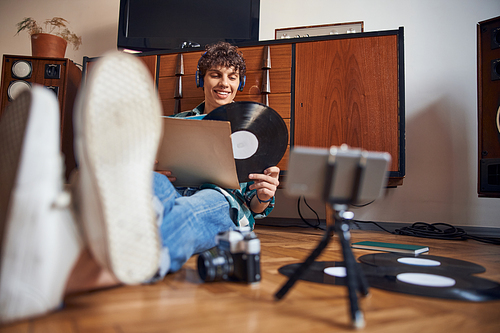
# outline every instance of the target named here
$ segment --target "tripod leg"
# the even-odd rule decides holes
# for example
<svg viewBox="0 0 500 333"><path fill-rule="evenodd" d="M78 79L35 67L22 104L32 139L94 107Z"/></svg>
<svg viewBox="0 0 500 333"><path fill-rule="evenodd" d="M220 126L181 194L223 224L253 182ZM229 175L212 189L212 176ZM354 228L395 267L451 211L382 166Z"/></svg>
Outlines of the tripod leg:
<svg viewBox="0 0 500 333"><path fill-rule="evenodd" d="M281 300L296 282L322 252L326 247L331 239L334 227L334 225L328 228L319 244L318 245L309 256L295 271L290 277L289 279L275 295L276 300Z"/></svg>
<svg viewBox="0 0 500 333"><path fill-rule="evenodd" d="M368 293L367 285L361 286L362 281L361 278L362 273L358 267L353 254L351 250L349 242L350 238L349 226L343 219L339 219L336 223L337 231L340 241L346 269L346 282L348 290L348 295L349 297L352 323L355 328L361 328L365 326L364 316L359 306L357 293L358 289L363 293Z"/></svg>
<svg viewBox="0 0 500 333"><path fill-rule="evenodd" d="M341 225L340 230L337 231L339 235L345 262L353 263L351 270L352 270L352 276L356 276L356 288L363 296L367 296L369 293L369 286L364 273L361 268L359 263L357 263L350 246L350 235L349 226L347 222L343 221L340 225ZM349 256L349 260L345 259ZM346 265L346 271L347 269L347 263ZM345 228L346 230L341 229Z"/></svg>

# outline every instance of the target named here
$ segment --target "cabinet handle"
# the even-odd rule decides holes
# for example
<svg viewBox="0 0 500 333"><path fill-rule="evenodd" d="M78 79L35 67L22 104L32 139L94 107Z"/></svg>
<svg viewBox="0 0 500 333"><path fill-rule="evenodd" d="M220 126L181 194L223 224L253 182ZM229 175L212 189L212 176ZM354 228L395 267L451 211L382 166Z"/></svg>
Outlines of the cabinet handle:
<svg viewBox="0 0 500 333"><path fill-rule="evenodd" d="M262 82L261 93L266 94L267 94L271 93L270 82L270 76L269 69L264 69L262 80Z"/></svg>
<svg viewBox="0 0 500 333"><path fill-rule="evenodd" d="M269 72L271 68L271 61L270 48L269 46L265 46L264 51L262 69L263 70L262 83L261 91L262 97L262 103L266 105L267 106L269 106L269 94L271 93Z"/></svg>
<svg viewBox="0 0 500 333"><path fill-rule="evenodd" d="M176 82L175 90L174 94L174 98L181 98L183 97L182 86L182 76L178 76Z"/></svg>
<svg viewBox="0 0 500 333"><path fill-rule="evenodd" d="M270 48L269 46L265 46L264 51L263 61L262 65L262 69L271 69L271 61Z"/></svg>
<svg viewBox="0 0 500 333"><path fill-rule="evenodd" d="M183 54L181 53L179 53L176 60L176 67L175 74L176 76L180 76L184 75L184 63Z"/></svg>
<svg viewBox="0 0 500 333"><path fill-rule="evenodd" d="M175 101L174 114L181 112L181 100L183 97L182 81L182 77L184 74L184 62L183 55L184 54L180 53L177 55L176 64L175 75L177 79L176 82L175 90L174 95Z"/></svg>

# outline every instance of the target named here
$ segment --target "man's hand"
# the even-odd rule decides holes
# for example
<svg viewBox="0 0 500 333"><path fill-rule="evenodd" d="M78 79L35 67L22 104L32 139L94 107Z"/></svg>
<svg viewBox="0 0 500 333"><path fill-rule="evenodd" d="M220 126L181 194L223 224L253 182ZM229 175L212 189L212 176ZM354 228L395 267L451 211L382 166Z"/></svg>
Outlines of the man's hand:
<svg viewBox="0 0 500 333"><path fill-rule="evenodd" d="M254 181L254 184L250 185L249 189L251 190L256 189L256 196L252 199L250 208L257 213L264 211L267 207L269 203L267 202L258 202L260 201L268 201L274 196L277 189L279 185L279 175L280 169L275 166L267 168L262 174L250 174L249 178Z"/></svg>
<svg viewBox="0 0 500 333"><path fill-rule="evenodd" d="M174 182L176 179L176 177L174 176L172 176L172 172L171 171L163 170L158 170L156 166L158 163L157 159L155 162L155 169L154 171L160 174L167 176L170 181L170 182Z"/></svg>

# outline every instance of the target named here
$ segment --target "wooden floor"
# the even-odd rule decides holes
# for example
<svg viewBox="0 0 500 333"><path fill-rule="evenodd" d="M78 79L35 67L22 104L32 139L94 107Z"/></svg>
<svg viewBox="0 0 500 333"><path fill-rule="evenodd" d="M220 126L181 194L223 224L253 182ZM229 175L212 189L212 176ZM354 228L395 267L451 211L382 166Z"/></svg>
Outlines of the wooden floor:
<svg viewBox="0 0 500 333"><path fill-rule="evenodd" d="M345 287L299 281L281 302L274 301L273 296L287 278L277 272L284 265L301 262L317 244L323 233L312 229L268 227L257 227L256 231L261 241L262 249L262 282L255 286L229 282L202 283L198 276L195 257L190 259L181 271L167 276L164 280L153 285L139 286L126 286L68 297L64 309L44 317L1 327L0 332L90 332L94 333L121 332L319 332L327 331L351 332ZM365 314L366 327L357 332L496 332L500 332L500 301L478 303L461 301L453 301L395 293L371 288L370 295L360 302ZM353 241L371 240L429 245L431 250L430 254L465 260L483 265L487 270L479 276L500 282L500 246L483 244L473 241L441 241L401 236L394 236L383 232L365 231L353 231ZM331 243L318 260L325 261L341 261L340 246L336 241ZM374 252L363 250L354 250L355 257Z"/></svg>

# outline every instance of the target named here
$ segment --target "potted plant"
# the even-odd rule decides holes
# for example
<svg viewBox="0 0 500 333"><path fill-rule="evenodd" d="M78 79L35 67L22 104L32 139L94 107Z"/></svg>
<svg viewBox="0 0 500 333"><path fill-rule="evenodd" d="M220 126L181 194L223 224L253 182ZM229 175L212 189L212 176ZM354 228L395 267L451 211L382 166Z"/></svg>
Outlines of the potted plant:
<svg viewBox="0 0 500 333"><path fill-rule="evenodd" d="M16 24L17 28L17 34L24 30L27 31L31 38L32 46L32 56L39 57L53 57L64 58L67 45L69 42L76 51L82 43L82 38L69 30L67 24L70 22L60 17L55 17L51 19L47 19L43 24L43 27L36 22L33 18L28 17Z"/></svg>

